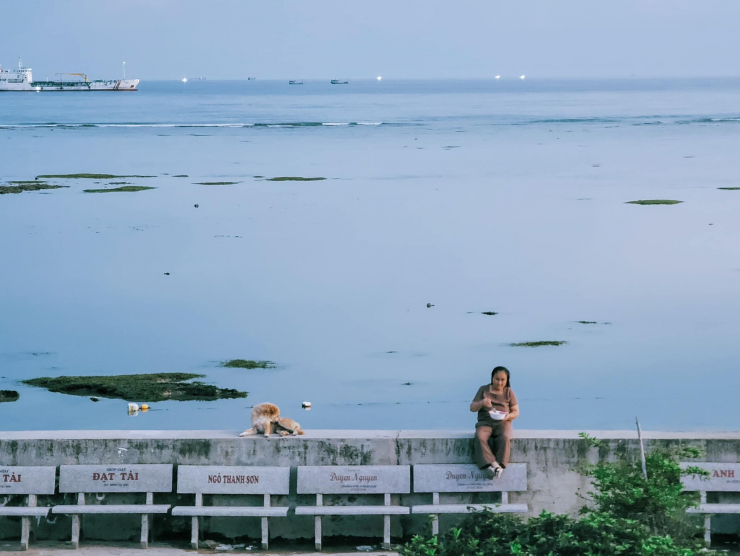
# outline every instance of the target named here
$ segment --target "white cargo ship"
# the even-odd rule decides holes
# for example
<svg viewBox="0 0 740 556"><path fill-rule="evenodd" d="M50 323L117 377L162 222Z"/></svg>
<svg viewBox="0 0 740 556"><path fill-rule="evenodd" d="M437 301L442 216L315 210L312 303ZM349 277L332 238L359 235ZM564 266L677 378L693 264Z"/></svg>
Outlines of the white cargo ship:
<svg viewBox="0 0 740 556"><path fill-rule="evenodd" d="M32 68L24 67L19 59L17 70L6 70L0 67L0 91L21 91L30 92L53 91L136 91L140 79L102 80L90 80L84 73L69 73L57 74L60 78L55 81L34 81L32 75ZM78 80L71 79L65 80L62 76L78 76Z"/></svg>

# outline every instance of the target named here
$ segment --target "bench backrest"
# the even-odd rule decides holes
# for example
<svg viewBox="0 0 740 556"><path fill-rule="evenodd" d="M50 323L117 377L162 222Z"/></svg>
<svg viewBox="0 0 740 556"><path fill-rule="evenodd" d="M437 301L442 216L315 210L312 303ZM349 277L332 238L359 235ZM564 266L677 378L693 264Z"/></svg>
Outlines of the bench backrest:
<svg viewBox="0 0 740 556"><path fill-rule="evenodd" d="M59 492L67 493L151 492L172 492L172 464L147 464L131 465L103 464L101 465L64 465L60 466Z"/></svg>
<svg viewBox="0 0 740 556"><path fill-rule="evenodd" d="M449 492L459 493L466 492L494 492L527 491L527 468L525 463L512 463L507 466L501 477L494 479L488 478L486 474L476 466L471 464L422 464L414 465L414 492L422 493Z"/></svg>
<svg viewBox="0 0 740 556"><path fill-rule="evenodd" d="M55 489L56 467L40 466L4 466L0 465L0 496L14 494L54 494Z"/></svg>
<svg viewBox="0 0 740 556"><path fill-rule="evenodd" d="M177 493L229 494L268 494L285 495L289 494L290 467L226 466L213 466L179 465L178 470Z"/></svg>
<svg viewBox="0 0 740 556"><path fill-rule="evenodd" d="M740 491L740 463L689 462L683 462L679 465L684 469L688 467L699 467L709 472L709 476L705 477L698 475L686 475L682 476L682 481L685 491Z"/></svg>
<svg viewBox="0 0 740 556"><path fill-rule="evenodd" d="M298 467L297 474L297 494L365 494L410 493L410 465L390 465L388 466L316 466Z"/></svg>

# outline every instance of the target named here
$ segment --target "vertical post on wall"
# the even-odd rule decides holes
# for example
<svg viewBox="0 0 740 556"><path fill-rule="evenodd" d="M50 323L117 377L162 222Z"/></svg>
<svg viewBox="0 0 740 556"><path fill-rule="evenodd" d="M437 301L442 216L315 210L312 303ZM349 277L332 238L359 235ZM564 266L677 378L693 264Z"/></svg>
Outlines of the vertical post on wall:
<svg viewBox="0 0 740 556"><path fill-rule="evenodd" d="M21 536L21 550L24 551L28 550L29 545L30 527L30 517L22 517L21 520L22 527ZM37 504L37 496L34 494L28 494L27 507L35 507Z"/></svg>
<svg viewBox="0 0 740 556"><path fill-rule="evenodd" d="M71 543L76 550L79 546L80 534L80 526L81 514L74 514L72 518L72 534ZM78 500L77 504L80 506L85 505L85 497L84 493L78 493Z"/></svg>
<svg viewBox="0 0 740 556"><path fill-rule="evenodd" d="M193 516L192 519L191 542L191 548L195 550L199 549L198 548L199 536L199 520L198 516ZM195 506L199 507L203 505L203 497L202 493L195 493Z"/></svg>
<svg viewBox="0 0 740 556"><path fill-rule="evenodd" d="M261 528L262 538L261 545L263 551L268 549L269 536L268 521L268 517L265 516L261 518ZM264 494L264 507L269 508L271 503L270 500L270 494Z"/></svg>
<svg viewBox="0 0 740 556"><path fill-rule="evenodd" d="M437 536L439 533L439 514L432 514L432 532L433 536ZM435 506L439 505L439 498L440 500L439 493L435 493L431 494L433 499L432 502Z"/></svg>
<svg viewBox="0 0 740 556"><path fill-rule="evenodd" d="M390 550L391 522L391 515L387 513L384 517L384 535L383 550ZM385 506L391 506L391 493L385 493L384 498Z"/></svg>
<svg viewBox="0 0 740 556"><path fill-rule="evenodd" d="M711 547L711 514L705 514L704 525L704 539L707 544L707 548ZM704 506L707 502L707 491L700 491L700 504Z"/></svg>
<svg viewBox="0 0 740 556"><path fill-rule="evenodd" d="M322 516L318 515L315 518L315 549L319 551L322 550ZM316 494L316 506L323 506L323 494Z"/></svg>
<svg viewBox="0 0 740 556"><path fill-rule="evenodd" d="M645 480L647 481L648 479L644 446L641 434L641 429L639 420L636 416L636 423L638 435L639 444L640 444L641 457L642 469Z"/></svg>

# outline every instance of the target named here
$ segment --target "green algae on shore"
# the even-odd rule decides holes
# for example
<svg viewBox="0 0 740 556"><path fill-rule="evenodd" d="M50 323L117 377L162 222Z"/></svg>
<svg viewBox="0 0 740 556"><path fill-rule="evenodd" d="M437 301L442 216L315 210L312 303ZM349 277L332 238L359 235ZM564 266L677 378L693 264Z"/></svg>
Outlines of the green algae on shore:
<svg viewBox="0 0 740 556"><path fill-rule="evenodd" d="M565 341L538 341L534 342L530 342L512 343L508 344L513 347L531 347L554 346L558 346L568 343Z"/></svg>
<svg viewBox="0 0 740 556"><path fill-rule="evenodd" d="M153 178L157 176L145 175L122 175L102 174L81 173L77 174L68 174L46 175L42 175L36 176L36 179L97 179L101 180L123 178Z"/></svg>
<svg viewBox="0 0 740 556"><path fill-rule="evenodd" d="M656 199L650 200L641 200L626 202L625 204L650 205L673 205L683 203L683 201L676 200Z"/></svg>
<svg viewBox="0 0 740 556"><path fill-rule="evenodd" d="M716 189L722 190L726 190L731 191L740 190L740 187L720 187Z"/></svg>
<svg viewBox="0 0 740 556"><path fill-rule="evenodd" d="M305 177L287 176L278 177L269 178L265 181L277 182L288 181L317 181L326 180L326 177Z"/></svg>
<svg viewBox="0 0 740 556"><path fill-rule="evenodd" d="M180 178L186 178L190 176L187 175L175 175L171 177Z"/></svg>
<svg viewBox="0 0 740 556"><path fill-rule="evenodd" d="M241 392L234 389L223 389L199 381L185 382L197 378L203 378L205 374L175 373L134 374L130 375L42 377L21 381L25 384L45 388L52 392L88 397L93 396L152 402L172 400L182 401L191 400L210 400L248 397L246 392Z"/></svg>
<svg viewBox="0 0 740 556"><path fill-rule="evenodd" d="M0 186L0 195L5 194L18 194L27 191L36 191L50 189L68 188L69 186L54 185L43 182L27 181L17 181L15 182L7 182L14 185Z"/></svg>
<svg viewBox="0 0 740 556"><path fill-rule="evenodd" d="M234 185L239 183L241 182L224 181L220 181L222 182L197 182L194 184L199 185Z"/></svg>
<svg viewBox="0 0 740 556"><path fill-rule="evenodd" d="M232 359L234 360L223 361L220 366L230 368L236 368L253 369L260 368L264 369L271 368L275 368L274 362L270 361L261 361L238 359Z"/></svg>
<svg viewBox="0 0 740 556"><path fill-rule="evenodd" d="M482 315L493 316L494 316L498 314L498 312L490 311L484 311L486 312L481 312Z"/></svg>
<svg viewBox="0 0 740 556"><path fill-rule="evenodd" d="M0 390L0 403L17 401L20 397L18 391L8 390Z"/></svg>
<svg viewBox="0 0 740 556"><path fill-rule="evenodd" d="M146 190L155 189L154 187L140 186L124 186L115 188L93 189L86 189L82 192L89 193L97 193L120 192L134 192Z"/></svg>

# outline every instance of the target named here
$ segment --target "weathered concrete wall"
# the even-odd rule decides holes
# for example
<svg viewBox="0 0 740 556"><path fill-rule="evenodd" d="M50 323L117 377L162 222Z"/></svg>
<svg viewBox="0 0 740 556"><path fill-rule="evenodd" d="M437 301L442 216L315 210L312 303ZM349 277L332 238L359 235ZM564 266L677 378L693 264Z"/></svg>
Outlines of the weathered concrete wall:
<svg viewBox="0 0 740 556"><path fill-rule="evenodd" d="M123 464L170 463L174 464L291 466L291 495L273 498L273 505L314 505L315 497L296 495L296 467L306 465L383 465L433 463L468 463L472 461L472 432L424 431L312 431L304 436L266 439L260 437L238 438L236 431L32 431L28 432L0 432L0 465ZM533 516L543 511L576 514L588 492L588 480L578 472L585 463L640 456L636 433L629 431L587 431L593 436L605 441L605 446L597 450L579 438L576 431L517 431L512 446L512 462L528 463L528 492L510 494L511 503L527 503ZM667 433L645 432L646 449L683 445L698 446L706 455L706 461L740 463L740 433ZM137 540L140 522L137 516L84 516L82 538L106 540ZM382 517L333 517L324 519L324 536L378 537L382 535ZM259 537L259 520L255 518L203 518L201 530L212 537ZM291 513L288 518L271 518L270 531L273 538L313 538L313 517L296 516ZM38 539L69 539L72 518L53 516L34 523L33 528ZM155 516L153 530L157 538L177 536L189 539L189 518ZM394 538L428 532L428 519L424 516L394 516L392 531ZM738 533L739 528L737 515L713 518L714 532ZM0 538L17 538L20 534L20 519L0 518ZM154 502L176 505L193 505L193 495L155 494ZM228 505L261 505L260 497L217 496L214 503ZM395 501L405 505L432 503L430 494L413 494L396 497ZM74 495L39 496L39 505L76 503ZM496 501L482 494L442 496L442 500L465 502ZM345 504L378 503L378 499L366 496L346 497ZM132 495L107 495L105 503L132 501ZM460 519L454 516L441 516L442 528ZM0 505L22 503L21 498L0 498ZM738 495L728 493L716 501L740 501ZM89 495L88 504L99 503L95 495Z"/></svg>

